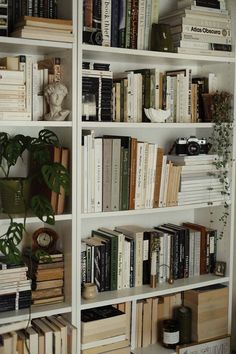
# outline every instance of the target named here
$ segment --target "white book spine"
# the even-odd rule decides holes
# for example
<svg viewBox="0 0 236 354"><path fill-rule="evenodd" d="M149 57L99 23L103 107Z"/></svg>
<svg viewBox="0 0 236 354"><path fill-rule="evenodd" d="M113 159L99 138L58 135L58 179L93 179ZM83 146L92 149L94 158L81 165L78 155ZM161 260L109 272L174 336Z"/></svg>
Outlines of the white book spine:
<svg viewBox="0 0 236 354"><path fill-rule="evenodd" d="M90 213L94 212L94 166L94 133L95 132L91 131L91 134L87 136L88 142L87 148L88 150L88 174L87 172L88 190L87 195L89 196L87 197L88 203L88 213Z"/></svg>
<svg viewBox="0 0 236 354"><path fill-rule="evenodd" d="M162 206L165 207L167 206L167 195L169 180L170 164L169 162L167 165L166 163L165 175L164 188L163 201Z"/></svg>
<svg viewBox="0 0 236 354"><path fill-rule="evenodd" d="M48 69L43 69L43 94L44 94L46 86L48 85ZM44 97L44 101L43 108L44 116L48 111L48 104L46 98L47 97Z"/></svg>
<svg viewBox="0 0 236 354"><path fill-rule="evenodd" d="M144 49L144 45L145 27L145 20L146 14L145 16L146 6L146 0L139 0L139 4L138 21L138 34L137 49L142 50Z"/></svg>
<svg viewBox="0 0 236 354"><path fill-rule="evenodd" d="M150 39L151 27L151 18L152 4L152 0L146 0L145 20L144 38L144 50L148 50L149 48Z"/></svg>
<svg viewBox="0 0 236 354"><path fill-rule="evenodd" d="M202 27L208 26L212 28L224 29L228 30L227 29L231 30L231 20L229 19L221 19L219 16L219 19L216 19L208 16L207 18L203 16L195 16L195 17L191 15L190 17L188 14L188 17L183 17L182 19L182 23L183 25L204 26Z"/></svg>
<svg viewBox="0 0 236 354"><path fill-rule="evenodd" d="M101 17L102 23L102 45L105 46L110 47L111 45L111 0L102 0L102 13Z"/></svg>
<svg viewBox="0 0 236 354"><path fill-rule="evenodd" d="M142 83L143 79L141 74L138 74L138 103L137 101L138 107L138 115L137 122L140 123L142 122L142 110L143 112L142 107Z"/></svg>
<svg viewBox="0 0 236 354"><path fill-rule="evenodd" d="M95 141L94 145L95 151L95 212L102 212L102 172L103 168L102 163L102 138L96 138Z"/></svg>
<svg viewBox="0 0 236 354"><path fill-rule="evenodd" d="M2 70L0 70L0 71L0 85L6 85L4 84L11 85L24 85L25 83L25 75L23 71Z"/></svg>
<svg viewBox="0 0 236 354"><path fill-rule="evenodd" d="M42 119L43 115L43 96L41 91L40 82L40 72L38 69L38 64L34 62L32 70L33 71L32 76L33 77L32 84L32 110L33 120L36 121Z"/></svg>
<svg viewBox="0 0 236 354"><path fill-rule="evenodd" d="M133 78L133 119L132 121L136 123L137 121L138 123L138 75L140 74L134 73Z"/></svg>
<svg viewBox="0 0 236 354"><path fill-rule="evenodd" d="M153 156L152 167L152 177L151 186L150 199L150 208L153 208L154 206L154 193L155 189L156 173L157 173L156 168L157 152L158 146L156 143L154 146Z"/></svg>
<svg viewBox="0 0 236 354"><path fill-rule="evenodd" d="M159 283L163 283L165 281L164 276L164 263L165 265L164 260L164 236L160 236L160 243L159 260L159 264L158 275L159 273L158 281Z"/></svg>
<svg viewBox="0 0 236 354"><path fill-rule="evenodd" d="M147 180L145 200L145 208L151 208L151 190L152 186L153 168L153 162L155 145L153 144L148 144L148 154L147 173Z"/></svg>
<svg viewBox="0 0 236 354"><path fill-rule="evenodd" d="M118 237L118 266L117 283L117 289L120 290L123 288L123 266L124 268L123 262L124 254L123 256L124 246L124 235L122 234L121 233Z"/></svg>
<svg viewBox="0 0 236 354"><path fill-rule="evenodd" d="M121 143L121 139L113 139L112 148L112 170L111 199L111 207L112 211L118 211L119 209L119 204L120 184L120 159Z"/></svg>
<svg viewBox="0 0 236 354"><path fill-rule="evenodd" d="M125 239L124 242L123 260L123 288L130 288L130 243L129 241Z"/></svg>
<svg viewBox="0 0 236 354"><path fill-rule="evenodd" d="M208 89L209 93L213 93L217 91L217 77L215 73L209 73L208 76Z"/></svg>
<svg viewBox="0 0 236 354"><path fill-rule="evenodd" d="M132 72L131 71L128 75L128 91L127 102L128 118L128 122L130 123L134 122L134 73Z"/></svg>
<svg viewBox="0 0 236 354"><path fill-rule="evenodd" d="M165 178L166 172L167 160L167 156L165 155L163 156L162 165L161 178L160 189L159 206L159 207L163 207L164 198L165 184L166 176Z"/></svg>
<svg viewBox="0 0 236 354"><path fill-rule="evenodd" d="M82 138L84 138L83 159L83 167L82 172L83 170L83 177L82 175L83 181L83 211L84 213L88 213L88 136L86 135Z"/></svg>
<svg viewBox="0 0 236 354"><path fill-rule="evenodd" d="M143 163L142 170L142 177L141 177L143 182L142 183L141 201L141 209L144 209L145 207L145 203L147 191L148 170L149 149L149 144L145 142L144 145Z"/></svg>
<svg viewBox="0 0 236 354"><path fill-rule="evenodd" d="M137 145L137 158L136 175L136 179L135 198L135 209L141 209L142 195L142 182L143 184L142 176L143 164L144 158L143 160L144 150L144 143L140 142L138 142Z"/></svg>
<svg viewBox="0 0 236 354"><path fill-rule="evenodd" d="M159 12L160 0L152 0L151 18L151 26L154 23L158 23L159 16Z"/></svg>
<svg viewBox="0 0 236 354"><path fill-rule="evenodd" d="M31 114L27 112L15 112L4 111L0 112L0 120L5 121L24 121L30 121L31 119Z"/></svg>

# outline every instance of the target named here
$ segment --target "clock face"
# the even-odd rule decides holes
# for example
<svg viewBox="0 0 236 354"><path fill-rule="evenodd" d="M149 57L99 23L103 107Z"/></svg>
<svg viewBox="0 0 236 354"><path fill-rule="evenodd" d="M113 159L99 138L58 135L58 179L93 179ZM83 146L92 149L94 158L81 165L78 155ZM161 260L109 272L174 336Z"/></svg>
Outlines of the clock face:
<svg viewBox="0 0 236 354"><path fill-rule="evenodd" d="M43 247L48 247L50 245L52 238L48 233L44 232L40 233L37 237L37 242L40 247L45 248Z"/></svg>
<svg viewBox="0 0 236 354"><path fill-rule="evenodd" d="M45 251L50 252L56 249L56 244L58 237L57 233L53 230L49 228L40 228L34 232L32 236L33 240L33 246L32 246L34 250L41 249L42 249Z"/></svg>

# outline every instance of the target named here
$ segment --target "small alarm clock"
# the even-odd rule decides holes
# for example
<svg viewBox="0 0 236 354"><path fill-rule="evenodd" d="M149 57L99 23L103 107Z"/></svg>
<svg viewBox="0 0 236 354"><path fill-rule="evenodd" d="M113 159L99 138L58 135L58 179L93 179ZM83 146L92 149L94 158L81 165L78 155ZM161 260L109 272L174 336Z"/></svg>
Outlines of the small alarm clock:
<svg viewBox="0 0 236 354"><path fill-rule="evenodd" d="M57 233L53 230L49 228L40 228L35 231L32 236L33 241L33 245L32 246L33 250L43 250L49 253L56 250L56 245L58 238L58 237Z"/></svg>

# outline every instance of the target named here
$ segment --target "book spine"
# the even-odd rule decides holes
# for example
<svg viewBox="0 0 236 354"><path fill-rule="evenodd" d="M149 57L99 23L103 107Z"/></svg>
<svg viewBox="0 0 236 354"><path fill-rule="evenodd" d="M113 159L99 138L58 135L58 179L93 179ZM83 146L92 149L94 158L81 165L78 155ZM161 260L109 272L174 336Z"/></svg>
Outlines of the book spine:
<svg viewBox="0 0 236 354"><path fill-rule="evenodd" d="M184 240L184 236L182 232L179 232L179 267L178 278L180 279L184 278L184 247L185 243Z"/></svg>
<svg viewBox="0 0 236 354"><path fill-rule="evenodd" d="M102 0L93 0L93 27L99 29L101 29L101 20L102 4Z"/></svg>
<svg viewBox="0 0 236 354"><path fill-rule="evenodd" d="M111 211L111 173L112 149L112 139L103 139L103 204L103 211Z"/></svg>
<svg viewBox="0 0 236 354"><path fill-rule="evenodd" d="M44 0L39 0L39 17L43 18L44 16Z"/></svg>
<svg viewBox="0 0 236 354"><path fill-rule="evenodd" d="M206 231L206 273L208 274L210 271L210 233L207 229Z"/></svg>
<svg viewBox="0 0 236 354"><path fill-rule="evenodd" d="M130 243L129 239L126 239L125 237L123 244L124 249L123 250L123 284L122 288L130 288Z"/></svg>
<svg viewBox="0 0 236 354"><path fill-rule="evenodd" d="M85 27L92 27L93 23L92 24L93 18L93 0L83 0L83 23Z"/></svg>
<svg viewBox="0 0 236 354"><path fill-rule="evenodd" d="M135 209L141 209L142 195L142 187L143 179L142 181L143 163L144 147L144 143L138 142L137 145L137 159L136 170L135 197Z"/></svg>
<svg viewBox="0 0 236 354"><path fill-rule="evenodd" d="M189 276L189 247L189 229L185 229L184 233L184 278L188 278Z"/></svg>
<svg viewBox="0 0 236 354"><path fill-rule="evenodd" d="M132 0L131 11L131 22L130 37L131 35L130 42L130 47L133 49L137 49L137 45L138 29L138 5L139 1L137 0Z"/></svg>
<svg viewBox="0 0 236 354"><path fill-rule="evenodd" d="M112 8L111 0L103 0L102 3L101 23L102 31L102 36L103 40L102 41L102 45L105 46L110 47L111 45L111 22L112 24L111 17L111 6Z"/></svg>
<svg viewBox="0 0 236 354"><path fill-rule="evenodd" d="M159 0L152 0L151 18L151 26L154 23L158 23L159 17Z"/></svg>
<svg viewBox="0 0 236 354"><path fill-rule="evenodd" d="M151 16L152 4L152 0L146 0L145 20L144 38L144 50L148 50L149 48L150 41L151 25Z"/></svg>
<svg viewBox="0 0 236 354"><path fill-rule="evenodd" d="M135 138L131 138L131 146L130 165L130 172L129 191L129 210L133 210L135 207L135 198L136 180L136 174L137 156L137 139Z"/></svg>
<svg viewBox="0 0 236 354"><path fill-rule="evenodd" d="M210 233L210 248L209 261L210 265L209 269L210 273L214 273L215 269L216 262L217 246L217 230L211 230Z"/></svg>
<svg viewBox="0 0 236 354"><path fill-rule="evenodd" d="M141 177L142 181L141 199L141 209L143 209L146 207L145 204L146 197L147 191L148 173L148 168L149 150L149 145L148 143L144 143L144 151L143 158L142 175Z"/></svg>
<svg viewBox="0 0 236 354"><path fill-rule="evenodd" d="M120 183L120 159L121 143L121 139L112 139L112 158L111 179L111 207L112 211L118 211L119 209L119 203Z"/></svg>
<svg viewBox="0 0 236 354"><path fill-rule="evenodd" d="M125 48L125 41L126 23L126 0L120 0L119 3L119 27L118 25L119 31L119 40L118 38L119 47L124 48Z"/></svg>
<svg viewBox="0 0 236 354"><path fill-rule="evenodd" d="M129 189L130 169L129 167L130 163L130 144L128 144L128 147L123 149L123 162L122 184L121 204L121 210L128 210L129 208Z"/></svg>
<svg viewBox="0 0 236 354"><path fill-rule="evenodd" d="M200 250L200 275L205 274L206 274L207 270L206 271L207 257L207 237L206 230L202 230L201 233Z"/></svg>
<svg viewBox="0 0 236 354"><path fill-rule="evenodd" d="M173 237L172 241L173 253L173 277L175 280L178 279L179 275L179 235L176 233Z"/></svg>
<svg viewBox="0 0 236 354"><path fill-rule="evenodd" d="M48 12L49 18L52 18L50 19L54 18L53 14L54 10L54 1L52 0L48 0L48 10L49 8Z"/></svg>
<svg viewBox="0 0 236 354"><path fill-rule="evenodd" d="M111 25L111 46L114 47L118 47L119 45L119 8L119 0L112 0L112 10L111 18L112 16ZM124 2L120 1L122 3L120 6L124 5L123 4L123 3Z"/></svg>
<svg viewBox="0 0 236 354"><path fill-rule="evenodd" d="M102 172L103 168L102 163L102 139L100 138L96 138L95 141L94 145L95 151L95 212L102 212Z"/></svg>
<svg viewBox="0 0 236 354"><path fill-rule="evenodd" d="M44 2L43 10L44 12L43 17L45 18L49 18L49 0L43 0Z"/></svg>
<svg viewBox="0 0 236 354"><path fill-rule="evenodd" d="M145 8L146 10L145 2L146 4L145 0L139 0L139 4L138 23L138 38L137 49L143 50L144 48L144 42L145 24Z"/></svg>
<svg viewBox="0 0 236 354"><path fill-rule="evenodd" d="M135 261L135 286L140 286L142 285L143 275L143 233L139 234L136 234L136 238Z"/></svg>
<svg viewBox="0 0 236 354"><path fill-rule="evenodd" d="M39 17L39 0L33 0L33 16L35 17Z"/></svg>
<svg viewBox="0 0 236 354"><path fill-rule="evenodd" d="M144 232L143 239L143 276L142 283L145 284L149 284L150 282L150 233L148 232Z"/></svg>
<svg viewBox="0 0 236 354"><path fill-rule="evenodd" d="M131 39L131 18L132 4L132 0L126 0L126 22L125 29L126 27L125 34L125 48L130 48L131 46L130 37Z"/></svg>
<svg viewBox="0 0 236 354"><path fill-rule="evenodd" d="M131 239L130 242L130 288L134 287L135 285L135 243L133 239Z"/></svg>
<svg viewBox="0 0 236 354"><path fill-rule="evenodd" d="M86 282L86 261L87 263L86 256L86 245L83 243L81 243L81 284L87 283Z"/></svg>
<svg viewBox="0 0 236 354"><path fill-rule="evenodd" d="M117 274L117 290L119 290L123 288L123 283L124 259L123 255L124 245L124 235L122 234L121 233L118 237L118 257Z"/></svg>

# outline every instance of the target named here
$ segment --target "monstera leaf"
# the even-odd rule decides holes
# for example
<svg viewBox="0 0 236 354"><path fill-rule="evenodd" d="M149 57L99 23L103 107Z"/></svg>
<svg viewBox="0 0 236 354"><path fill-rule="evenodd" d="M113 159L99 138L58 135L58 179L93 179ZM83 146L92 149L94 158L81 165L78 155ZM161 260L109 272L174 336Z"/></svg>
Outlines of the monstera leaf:
<svg viewBox="0 0 236 354"><path fill-rule="evenodd" d="M69 174L66 168L60 164L58 163L53 163L48 165L44 165L41 170L42 172L43 177L46 184L51 190L57 193L60 193L60 187L63 187L66 193L68 193L69 189L69 182L70 184Z"/></svg>
<svg viewBox="0 0 236 354"><path fill-rule="evenodd" d="M48 145L59 146L59 140L56 134L50 130L44 129L39 132L39 138L38 136L39 141L43 142L43 143Z"/></svg>
<svg viewBox="0 0 236 354"><path fill-rule="evenodd" d="M21 257L21 253L17 247L20 243L22 241L24 229L24 225L21 223L15 223L12 220L8 229L5 234L1 236L0 243L0 250L6 257L7 262L10 264L15 263L13 264L17 264L22 261Z"/></svg>
<svg viewBox="0 0 236 354"><path fill-rule="evenodd" d="M35 215L41 220L46 223L50 225L54 225L55 223L55 221L54 212L50 203L48 200L48 199L41 195L37 195L31 198L31 208Z"/></svg>
<svg viewBox="0 0 236 354"><path fill-rule="evenodd" d="M23 236L24 229L24 225L21 223L11 222L11 223L8 229L6 234L7 234L9 240L12 240L13 244L17 246L18 245L19 245L22 240Z"/></svg>

